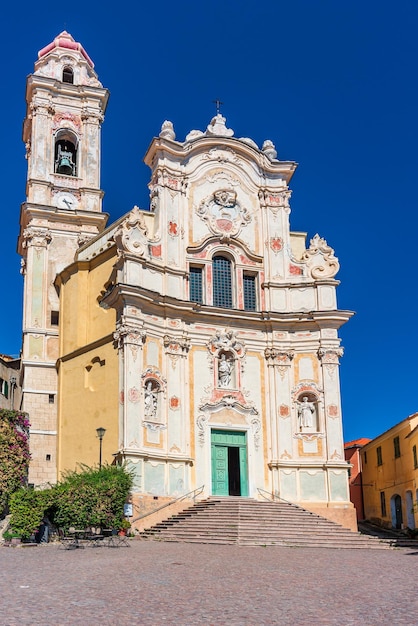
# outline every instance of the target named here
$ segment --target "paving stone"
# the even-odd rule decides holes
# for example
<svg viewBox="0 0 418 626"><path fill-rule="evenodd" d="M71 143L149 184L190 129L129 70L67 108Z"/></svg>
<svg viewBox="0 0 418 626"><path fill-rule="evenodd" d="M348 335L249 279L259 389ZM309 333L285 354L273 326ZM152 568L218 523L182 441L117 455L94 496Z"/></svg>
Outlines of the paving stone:
<svg viewBox="0 0 418 626"><path fill-rule="evenodd" d="M415 623L418 612L418 601L413 593L405 595L405 581L415 581L418 552L407 548L389 550L264 547L147 542L132 540L130 548L111 549L104 547L79 550L62 550L54 544L42 545L30 550L0 548L0 562L1 626L122 626L126 625L157 626L165 624L180 626L262 626L266 625L327 626L353 626L361 623L367 626L408 625Z"/></svg>

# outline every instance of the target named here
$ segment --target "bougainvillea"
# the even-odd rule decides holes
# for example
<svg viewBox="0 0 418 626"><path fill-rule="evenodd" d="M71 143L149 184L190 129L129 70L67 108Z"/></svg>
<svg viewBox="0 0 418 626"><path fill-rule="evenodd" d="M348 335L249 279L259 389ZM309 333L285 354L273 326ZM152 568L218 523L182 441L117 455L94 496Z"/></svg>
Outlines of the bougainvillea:
<svg viewBox="0 0 418 626"><path fill-rule="evenodd" d="M26 483L29 463L30 459L29 444L29 422L27 414L22 412L2 409L0 412L0 513L6 508L11 494L17 489Z"/></svg>

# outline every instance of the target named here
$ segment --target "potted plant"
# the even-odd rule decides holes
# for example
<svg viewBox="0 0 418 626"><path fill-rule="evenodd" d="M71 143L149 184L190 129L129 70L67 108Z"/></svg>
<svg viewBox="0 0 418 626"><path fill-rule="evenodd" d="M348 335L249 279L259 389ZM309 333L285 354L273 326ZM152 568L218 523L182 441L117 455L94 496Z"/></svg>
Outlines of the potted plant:
<svg viewBox="0 0 418 626"><path fill-rule="evenodd" d="M124 536L126 535L128 531L131 526L130 521L125 518L124 518L119 525L119 535Z"/></svg>

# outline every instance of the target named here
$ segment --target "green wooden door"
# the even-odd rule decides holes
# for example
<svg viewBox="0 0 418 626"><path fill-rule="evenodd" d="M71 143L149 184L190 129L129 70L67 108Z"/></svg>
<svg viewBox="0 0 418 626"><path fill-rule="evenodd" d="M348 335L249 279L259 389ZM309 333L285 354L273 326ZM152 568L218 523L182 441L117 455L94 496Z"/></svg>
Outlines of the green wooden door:
<svg viewBox="0 0 418 626"><path fill-rule="evenodd" d="M248 475L247 452L246 433L233 431L212 430L211 435L212 488L213 495L227 496L228 495L235 495L248 496ZM239 486L238 491L236 486L238 481Z"/></svg>
<svg viewBox="0 0 418 626"><path fill-rule="evenodd" d="M229 495L228 486L228 448L225 446L212 444L212 487L214 495Z"/></svg>

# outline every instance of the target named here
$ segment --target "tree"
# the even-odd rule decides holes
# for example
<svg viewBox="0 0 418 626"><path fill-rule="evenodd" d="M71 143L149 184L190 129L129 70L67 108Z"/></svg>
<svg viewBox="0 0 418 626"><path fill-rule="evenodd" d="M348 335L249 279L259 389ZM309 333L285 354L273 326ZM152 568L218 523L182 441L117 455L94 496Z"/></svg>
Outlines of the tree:
<svg viewBox="0 0 418 626"><path fill-rule="evenodd" d="M29 422L27 414L22 412L2 409L0 412L0 513L4 511L7 507L11 494L26 483L30 458L29 445Z"/></svg>

